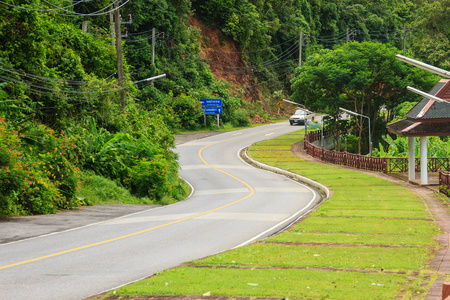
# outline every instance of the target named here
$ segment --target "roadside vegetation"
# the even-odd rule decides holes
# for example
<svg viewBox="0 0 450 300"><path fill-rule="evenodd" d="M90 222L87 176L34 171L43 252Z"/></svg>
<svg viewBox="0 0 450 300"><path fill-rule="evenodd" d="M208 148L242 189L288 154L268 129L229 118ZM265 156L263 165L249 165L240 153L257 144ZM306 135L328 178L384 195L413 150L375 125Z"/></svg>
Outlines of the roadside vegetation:
<svg viewBox="0 0 450 300"><path fill-rule="evenodd" d="M414 29L406 41L406 54L445 69L449 67L449 22L446 12L450 0L434 1L388 1L344 0L322 1L287 0L280 3L269 0L214 0L210 1L188 0L120 1L121 16L132 15L132 22L122 25L124 85L119 84L116 49L108 12L112 7L108 1L78 2L68 6L63 0L21 2L6 0L0 3L0 159L0 216L8 216L50 213L105 201L96 198L109 186L125 189L133 198L132 203L170 203L184 198L186 194L178 174L173 134L181 131L205 129L216 130L216 116L207 116L205 126L199 98L223 98L222 126L227 129L245 126L290 111L278 103L288 98L304 104L317 103L316 109L321 113L328 113L338 105L333 100L342 100L348 107L354 104L373 115L383 102L379 95L389 96L388 111L394 111L396 105L406 100L403 89L408 83L426 89L434 80L385 57L401 52L405 25ZM303 71L298 70L299 31L303 32ZM352 134L366 137L367 127L355 119ZM218 44L212 44L213 38L192 24L203 24L205 28L217 30ZM379 120L373 124L380 129L373 140L379 142L384 120ZM152 57L152 28L156 31L154 61ZM168 75L152 82L144 81L161 73ZM310 93L302 93L302 88L321 93L321 99ZM220 62L212 58L229 56L231 61ZM319 65L326 65L331 74L322 72ZM123 91L126 97L123 106L119 97ZM320 87L325 81L333 86Z"/></svg>
<svg viewBox="0 0 450 300"><path fill-rule="evenodd" d="M243 247L199 260L188 262L176 268L164 271L139 282L114 290L107 295L108 299L139 296L220 296L232 298L245 297L265 297L313 299L391 299L401 297L405 299L422 299L438 274L427 269L429 260L438 248L436 236L440 234L438 228L422 199L407 189L373 175L333 166L306 161L294 155L290 147L304 137L303 130L291 134L252 145L248 153L258 161L308 177L329 187L333 192L331 198L323 202L319 207L285 231L269 238Z"/></svg>

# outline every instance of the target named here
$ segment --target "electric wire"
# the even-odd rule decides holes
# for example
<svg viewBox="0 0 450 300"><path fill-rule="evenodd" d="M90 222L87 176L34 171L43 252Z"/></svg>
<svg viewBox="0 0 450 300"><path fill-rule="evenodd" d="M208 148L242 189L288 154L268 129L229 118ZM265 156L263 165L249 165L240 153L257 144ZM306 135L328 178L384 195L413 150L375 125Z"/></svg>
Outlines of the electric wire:
<svg viewBox="0 0 450 300"><path fill-rule="evenodd" d="M98 82L87 82L46 77L13 71L0 67L1 70L20 77L23 80L8 76L0 76L0 79L17 84L22 83L29 85L30 91L54 97L54 93L78 95L87 95L102 94L119 91L126 88L111 89L104 91L98 91L98 87L88 86L94 84L98 85ZM299 48L298 42L292 44L285 50L276 56L257 65L253 65L241 67L234 67L213 62L198 58L198 62L224 67L225 71L211 71L215 74L227 74L231 75L248 74L250 71L258 73L260 71L270 68L284 67L293 64L293 60L288 57L295 53ZM42 0L56 9L43 9L39 10L30 8L25 8L10 4L0 0L1 3L18 8L39 11L52 12L60 10L64 10L71 13L71 15L59 14L65 16L90 16L103 15L116 10L127 4L131 0L127 0L117 8L101 13L103 11L115 4L113 3L93 13L83 14L73 12L65 9L89 1L81 0L65 7L59 7L47 1ZM347 33L336 36L335 35L325 36L310 36L310 38L327 45L341 43L346 40ZM282 43L261 49L250 51L224 51L216 49L208 49L211 51L219 53L230 53L239 54L256 53L264 51L273 51L275 47L279 47L287 44L297 39L296 36ZM371 37L380 38L386 37L390 34L395 36L404 33L400 30L395 30L389 31L383 31L363 32L357 29L356 33L360 35L367 35ZM43 85L50 82L66 85L72 85L86 87L87 91L79 91L54 88ZM279 77L287 74L293 71L298 66L287 68L281 73L276 73ZM77 101L80 103L90 102L93 100L81 100L74 98L59 95L60 98ZM136 40L127 40L126 44L131 43L136 43L148 41L152 37ZM135 48L127 49L124 51L137 51L153 47L151 45L140 48ZM274 79L270 79L247 87L252 89ZM171 49L182 46L182 42L178 42L171 38L169 40L175 44ZM152 31L151 30L142 32L130 33L130 36L141 35ZM152 83L150 82L140 87L144 87ZM37 80L34 83L26 80ZM90 88L95 89L95 92L89 90ZM108 78L116 74L112 73ZM162 34L158 33L157 37Z"/></svg>
<svg viewBox="0 0 450 300"><path fill-rule="evenodd" d="M211 51L221 53L231 53L242 54L253 53L257 53L269 50L273 50L276 47L284 45L292 42L293 41L298 39L298 37L294 37L282 43L274 45L261 49L250 51L234 51L236 52L229 51L225 51L213 49L211 49Z"/></svg>
<svg viewBox="0 0 450 300"><path fill-rule="evenodd" d="M119 0L117 0L113 3L110 4L105 7L94 12L85 14L83 13L78 13L67 10L63 8L55 9L33 8L26 7L20 6L2 1L0 0L0 3L11 7L24 10L42 12L46 12L61 16L72 17L89 17L105 15L115 11L121 8L129 2L131 0L125 0L125 2L121 4L116 8L114 8L105 12L105 10L110 8L112 6L117 2L119 2ZM69 13L71 14L58 13L55 11L65 11ZM29 4L27 5L31 5L33 4Z"/></svg>
<svg viewBox="0 0 450 300"><path fill-rule="evenodd" d="M64 10L71 7L74 7L79 4L84 2L88 2L84 0L81 0L70 5L64 7L60 7L48 1L44 0L41 0L51 6L55 7L54 11L55 10Z"/></svg>
<svg viewBox="0 0 450 300"><path fill-rule="evenodd" d="M253 65L249 66L239 67L224 65L222 64L209 61L204 61L210 65L220 66L224 68L231 69L253 70L257 70L279 65L281 59L281 64L284 58L285 59L297 51L298 51L298 45L299 44L295 43L290 46L290 47L283 51L280 55L273 58L262 63L257 65ZM180 44L175 41L176 40L171 40L178 46ZM241 52L229 52L232 53L243 53Z"/></svg>
<svg viewBox="0 0 450 300"><path fill-rule="evenodd" d="M264 81L259 82L256 84L248 86L245 87L248 89L255 89L260 86L268 82L273 81L273 79L269 79ZM281 73L277 74L278 76L279 77L280 77L293 72L296 68L296 67L294 68L287 69Z"/></svg>
<svg viewBox="0 0 450 300"><path fill-rule="evenodd" d="M63 89L54 88L46 86L41 84L37 84L32 82L27 81L19 80L9 77L7 77L0 75L0 79L4 80L6 82L11 82L17 84L24 83L31 87L38 89L59 93L75 94L82 95L97 94L99 93L98 87L92 87L93 90L95 89L95 91L80 91ZM116 92L122 90L122 88L119 88L115 89L111 89L99 92L101 93L107 93Z"/></svg>
<svg viewBox="0 0 450 300"><path fill-rule="evenodd" d="M208 64L218 66L220 66L227 69L237 69L252 70L256 70L270 67L271 66L276 66L281 62L275 62L278 60L284 59L294 53L298 51L298 45L294 44L291 47L284 51L281 55L257 65L251 65L247 67L241 67L229 66L213 62L208 62Z"/></svg>

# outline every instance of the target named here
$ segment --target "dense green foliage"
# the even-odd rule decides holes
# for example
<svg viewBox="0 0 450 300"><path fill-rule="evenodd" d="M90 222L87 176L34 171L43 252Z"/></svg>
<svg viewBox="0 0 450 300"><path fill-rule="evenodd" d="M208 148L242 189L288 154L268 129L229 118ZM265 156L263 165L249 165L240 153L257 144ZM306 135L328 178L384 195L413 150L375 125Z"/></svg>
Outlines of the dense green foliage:
<svg viewBox="0 0 450 300"><path fill-rule="evenodd" d="M374 148L373 156L384 157L408 157L408 137L397 137L394 139L388 135L383 136L384 143L379 143L377 148ZM432 136L427 138L427 153L428 157L450 157L450 139L446 138L442 139L436 136ZM419 138L416 138L415 145L415 153L416 157L420 157L420 147Z"/></svg>
<svg viewBox="0 0 450 300"><path fill-rule="evenodd" d="M450 20L449 18L450 0L441 0L439 1L423 1L420 6L415 19L412 25L413 25L417 32L414 36L412 46L414 50L414 54L420 59L429 64L448 70L450 69Z"/></svg>
<svg viewBox="0 0 450 300"><path fill-rule="evenodd" d="M412 97L406 89L408 85L415 86L424 90L428 90L436 83L437 78L428 72L407 65L397 60L395 56L399 51L395 48L380 43L366 42L360 43L355 42L337 46L332 50L324 49L315 54L310 56L302 68L297 69L296 76L292 81L293 97L297 102L307 105L310 109L329 114L337 119L340 113L339 106L369 117L372 121L370 134L378 139L385 132L386 125L394 115L392 111L401 103L408 100ZM368 138L368 121L362 117L355 118L353 133L361 140L364 134ZM385 114L380 114L383 107ZM357 152L361 153L360 147ZM370 150L366 149L366 153Z"/></svg>
<svg viewBox="0 0 450 300"><path fill-rule="evenodd" d="M37 213L51 213L59 209L66 209L79 205L75 199L76 189L81 187L80 171L71 161L76 159L77 151L73 149L73 145L64 134L56 137L55 132L43 126L32 126L13 128L6 123L5 119L0 118L0 215L7 215Z"/></svg>
<svg viewBox="0 0 450 300"><path fill-rule="evenodd" d="M374 124L375 139L380 141L384 124L395 116L394 107L409 99L401 89L410 82L426 90L433 79L394 61L392 56L403 47L403 25L415 29L408 32L406 43L407 54L448 69L448 1L396 0L383 1L349 0L316 1L296 0L277 1L271 0L161 0L120 2L120 12L125 23L132 14L132 22L121 26L124 32L123 49L125 82L123 87L118 85L116 49L113 44L109 15L112 6L108 1L76 2L31 0L26 2L7 0L0 4L0 114L2 127L0 179L4 182L0 203L1 214L7 215L51 212L91 202L83 194L83 185L78 176L88 171L113 181L120 188L125 188L144 202L183 198L185 194L178 176L173 133L180 130L197 130L204 125L199 98L223 98L224 110L221 120L227 126L246 126L255 114L265 117L277 109L276 103L293 93L296 101L309 104L319 112L334 114L337 106L363 104L358 111L368 113L375 118L379 107L385 105L389 112L386 119L378 118ZM225 65L227 75L254 74L253 84L239 89L214 77L214 65L203 58L200 30L190 24L193 17L221 30L221 44L233 40L246 67L237 69ZM304 67L293 75L298 65L300 30L305 34L302 43ZM352 120L347 125L358 136L365 130L360 121ZM266 102L242 101L250 94L264 95ZM154 64L152 59L152 27L157 31ZM121 88L126 92L126 109L121 110L119 95ZM327 74L320 68L321 64L340 66ZM206 127L213 127L216 122L215 116L207 116ZM168 76L151 82L143 80L163 73ZM320 80L332 78L332 85L320 86ZM369 97L374 90L388 97ZM312 101L314 92L321 92L319 101ZM82 22L88 22L87 32L82 31ZM373 77L370 71L387 73ZM60 170L56 173L47 170L50 166ZM358 42L337 47L347 41ZM371 59L362 59L369 54Z"/></svg>

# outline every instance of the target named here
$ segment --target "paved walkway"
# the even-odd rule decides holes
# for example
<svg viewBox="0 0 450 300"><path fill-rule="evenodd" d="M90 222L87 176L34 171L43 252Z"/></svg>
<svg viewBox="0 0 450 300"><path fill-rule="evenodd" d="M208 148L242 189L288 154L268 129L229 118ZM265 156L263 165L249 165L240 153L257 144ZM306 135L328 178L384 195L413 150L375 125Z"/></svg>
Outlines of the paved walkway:
<svg viewBox="0 0 450 300"><path fill-rule="evenodd" d="M436 181L436 173L429 173L429 181L430 185L426 186L420 186L419 181L411 183L408 180L407 174L398 173L386 174L375 172L351 168L327 163L306 154L303 147L303 142L293 145L292 152L303 159L326 165L332 165L338 167L354 170L371 174L401 185L413 191L422 198L436 222L441 228L441 236L439 237L440 247L435 256L429 263L430 265L429 269L437 272L437 279L431 287L428 292L424 300L442 300L442 291L443 283L450 280L450 207L440 198L442 194L438 194L438 184ZM415 176L420 179L420 172Z"/></svg>

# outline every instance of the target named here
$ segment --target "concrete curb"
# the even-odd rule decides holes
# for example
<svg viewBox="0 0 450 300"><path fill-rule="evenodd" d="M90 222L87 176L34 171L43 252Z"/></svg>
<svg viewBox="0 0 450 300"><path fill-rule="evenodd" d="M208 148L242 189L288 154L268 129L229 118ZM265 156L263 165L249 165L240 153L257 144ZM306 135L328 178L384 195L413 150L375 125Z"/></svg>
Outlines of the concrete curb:
<svg viewBox="0 0 450 300"><path fill-rule="evenodd" d="M286 176L294 180L301 182L317 189L324 197L323 201L329 199L330 195L330 191L327 187L320 183L308 178L292 172L275 167L267 165L255 160L248 155L247 151L249 147L245 147L245 148L241 150L240 155L245 161L254 166L269 171Z"/></svg>

